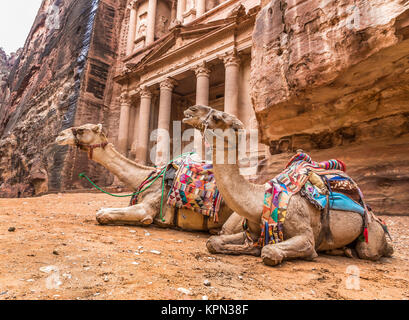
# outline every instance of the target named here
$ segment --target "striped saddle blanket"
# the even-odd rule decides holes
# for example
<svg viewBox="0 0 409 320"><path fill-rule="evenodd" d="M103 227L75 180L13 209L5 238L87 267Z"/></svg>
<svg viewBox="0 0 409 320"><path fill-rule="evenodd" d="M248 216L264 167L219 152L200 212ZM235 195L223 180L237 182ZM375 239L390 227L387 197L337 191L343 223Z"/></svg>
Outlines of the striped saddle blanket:
<svg viewBox="0 0 409 320"><path fill-rule="evenodd" d="M198 162L188 156L175 161L171 165L177 170L174 177L172 186L168 194L167 204L179 208L183 208L198 212L206 216L213 217L214 221L218 221L218 214L222 198L216 186L213 171L213 165L205 162Z"/></svg>

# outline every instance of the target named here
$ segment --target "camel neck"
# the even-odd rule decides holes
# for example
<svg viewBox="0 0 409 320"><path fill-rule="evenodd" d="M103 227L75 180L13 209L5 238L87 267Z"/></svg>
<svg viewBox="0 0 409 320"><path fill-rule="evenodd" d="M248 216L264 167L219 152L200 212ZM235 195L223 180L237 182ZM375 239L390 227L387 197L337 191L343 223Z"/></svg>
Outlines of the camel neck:
<svg viewBox="0 0 409 320"><path fill-rule="evenodd" d="M110 142L105 148L98 148L94 149L93 154L93 160L97 162L103 166L116 176L121 181L128 187L135 190L143 181L146 176L155 168L147 166L144 166L132 161L121 154L116 150Z"/></svg>
<svg viewBox="0 0 409 320"><path fill-rule="evenodd" d="M236 152L236 160L231 163L226 163L228 158L228 152L232 153L232 150L227 148L219 151L213 146L213 167L217 186L225 201L230 208L242 216L253 222L258 223L260 219L260 215L262 211L264 195L264 186L260 185L252 184L241 175L238 163L238 153L237 148L234 152ZM224 161L218 161L221 157L219 153L224 152Z"/></svg>

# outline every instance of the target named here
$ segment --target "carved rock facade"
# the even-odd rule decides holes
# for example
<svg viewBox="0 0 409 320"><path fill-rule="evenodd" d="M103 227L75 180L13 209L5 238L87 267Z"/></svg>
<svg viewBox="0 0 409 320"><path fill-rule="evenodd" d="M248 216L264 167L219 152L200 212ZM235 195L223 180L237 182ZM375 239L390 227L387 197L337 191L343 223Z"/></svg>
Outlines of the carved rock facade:
<svg viewBox="0 0 409 320"><path fill-rule="evenodd" d="M29 196L43 192L85 188L77 175L83 171L91 172L101 184L109 184L114 178L102 168L87 160L86 156L76 150L54 145L55 136L62 130L71 126L89 122L98 123L107 119L107 111L112 95L112 89L109 84L117 53L119 33L126 0L55 0L43 2L29 35L25 46L7 78L7 90L11 93L0 107L0 197L10 197Z"/></svg>

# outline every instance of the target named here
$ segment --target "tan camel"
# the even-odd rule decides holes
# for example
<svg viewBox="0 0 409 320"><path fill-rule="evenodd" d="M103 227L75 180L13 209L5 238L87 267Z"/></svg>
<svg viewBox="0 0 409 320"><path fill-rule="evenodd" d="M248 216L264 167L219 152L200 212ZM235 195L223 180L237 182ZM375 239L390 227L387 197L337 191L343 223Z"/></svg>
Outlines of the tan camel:
<svg viewBox="0 0 409 320"><path fill-rule="evenodd" d="M97 221L101 224L128 225L148 225L152 223L165 227L178 227L185 230L189 230L208 231L213 234L217 233L221 230L221 234L229 234L237 232L242 229L241 222L241 217L237 215L232 215L232 210L222 201L219 213L219 221L215 222L211 219L206 219L202 214L186 209L179 209L176 218L173 208L167 207L165 198L162 205L164 205L163 214L164 222L160 217L160 207L162 188L162 177L153 183L151 187L139 195L138 204L123 208L102 208L97 212L96 217ZM102 125L86 124L81 126L64 130L59 135L56 139L56 144L75 146L88 153L89 158L99 163L120 179L126 186L135 191L149 174L155 169L154 167L144 166L128 159L116 151L112 143L108 143L107 137L103 132ZM170 190L165 188L165 195Z"/></svg>
<svg viewBox="0 0 409 320"><path fill-rule="evenodd" d="M212 253L261 255L264 263L268 265L276 265L285 260L300 258L311 260L321 251L332 252L342 251L351 255L352 251L345 246L352 244L361 234L363 229L363 219L359 213L335 210L331 210L330 215L329 228L332 235L332 242L319 236L323 227L321 220L321 211L316 208L307 200L298 193L293 196L289 202L285 221L283 227L284 241L277 244L269 244L261 248L255 247L243 231L239 233L231 235L212 236L207 243L208 250ZM228 206L238 214L247 219L249 234L254 243L258 240L261 230L260 224L265 190L263 185L252 184L239 174L239 164L220 163L216 161L218 152L224 153L224 159L227 159L227 154L231 149L226 142L217 144L217 135L208 129L233 129L235 133L244 126L235 116L218 111L206 106L197 105L191 107L184 112L185 116L183 122L200 130L208 140L213 149L213 166L217 186ZM383 256L390 256L393 252L391 245L387 242L382 226L374 220L370 220L368 225L369 243L356 241L355 249L358 256L363 259L376 260Z"/></svg>

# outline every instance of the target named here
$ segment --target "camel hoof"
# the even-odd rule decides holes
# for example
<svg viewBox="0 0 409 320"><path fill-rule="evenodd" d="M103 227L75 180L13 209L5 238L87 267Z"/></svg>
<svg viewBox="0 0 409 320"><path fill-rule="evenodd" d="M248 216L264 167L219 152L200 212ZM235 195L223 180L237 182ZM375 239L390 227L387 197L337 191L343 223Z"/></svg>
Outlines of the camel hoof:
<svg viewBox="0 0 409 320"><path fill-rule="evenodd" d="M206 246L209 252L215 254L213 253L217 253L216 247L217 247L216 241L217 243L217 241L215 237L211 237L207 240L206 245Z"/></svg>
<svg viewBox="0 0 409 320"><path fill-rule="evenodd" d="M263 257L262 260L264 264L270 266L274 266L278 265L283 261L279 260L274 260L267 257Z"/></svg>
<svg viewBox="0 0 409 320"><path fill-rule="evenodd" d="M392 257L393 253L394 253L394 249L393 249L392 245L390 245L387 241L386 243L384 256L387 257Z"/></svg>
<svg viewBox="0 0 409 320"><path fill-rule="evenodd" d="M96 214L96 219L99 224L104 225L109 224L111 222L111 218L108 213L105 213L104 209L100 209Z"/></svg>
<svg viewBox="0 0 409 320"><path fill-rule="evenodd" d="M311 261L318 257L318 255L316 251L314 250L311 254L311 255L304 258L304 260Z"/></svg>
<svg viewBox="0 0 409 320"><path fill-rule="evenodd" d="M284 257L282 253L278 248L273 245L268 245L262 248L261 255L263 263L270 266L275 266L281 263L282 262Z"/></svg>
<svg viewBox="0 0 409 320"><path fill-rule="evenodd" d="M344 253L347 257L351 258L354 258L353 253L351 249L352 248L346 248L344 249Z"/></svg>
<svg viewBox="0 0 409 320"><path fill-rule="evenodd" d="M148 225L152 224L153 220L151 217L148 217L144 218L141 222L143 223L141 224Z"/></svg>

